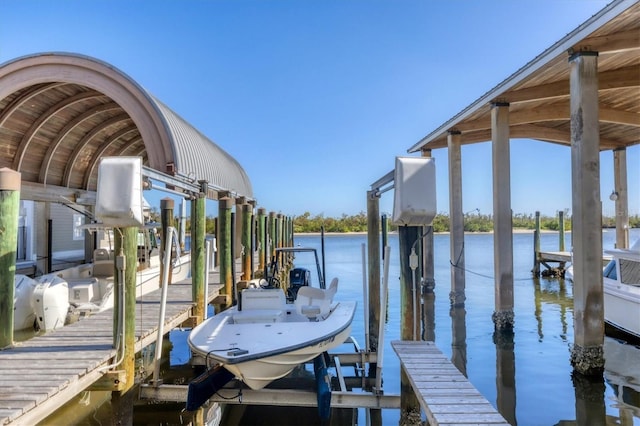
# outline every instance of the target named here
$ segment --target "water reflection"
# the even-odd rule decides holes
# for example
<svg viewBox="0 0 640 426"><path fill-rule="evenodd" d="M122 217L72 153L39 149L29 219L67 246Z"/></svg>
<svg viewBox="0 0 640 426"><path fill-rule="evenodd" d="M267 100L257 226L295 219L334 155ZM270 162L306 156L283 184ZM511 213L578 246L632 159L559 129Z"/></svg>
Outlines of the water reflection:
<svg viewBox="0 0 640 426"><path fill-rule="evenodd" d="M464 306L452 306L450 309L450 316L452 320L452 341L451 339L452 352L451 361L464 376L467 377L467 354L466 331L466 311Z"/></svg>
<svg viewBox="0 0 640 426"><path fill-rule="evenodd" d="M496 350L496 377L497 399L497 408L501 415L512 425L517 425L516 414L516 392L515 369L514 338L514 334L512 330L501 330L493 332L493 340Z"/></svg>
<svg viewBox="0 0 640 426"><path fill-rule="evenodd" d="M537 323L538 338L540 342L544 339L543 322L543 305L556 305L559 309L561 328L561 332L560 336L563 341L567 341L569 322L567 318L573 309L573 296L571 292L567 290L567 286L564 279L547 279L533 278L534 288L534 300L535 308L534 313Z"/></svg>

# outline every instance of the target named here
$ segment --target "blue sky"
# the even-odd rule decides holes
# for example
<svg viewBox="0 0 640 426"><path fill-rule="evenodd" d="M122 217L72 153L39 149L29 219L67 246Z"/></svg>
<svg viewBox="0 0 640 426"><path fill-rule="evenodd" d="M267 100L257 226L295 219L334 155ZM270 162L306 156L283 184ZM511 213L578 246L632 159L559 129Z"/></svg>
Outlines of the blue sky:
<svg viewBox="0 0 640 426"><path fill-rule="evenodd" d="M131 1L3 0L0 4L0 62L37 52L60 51L79 53L100 59L123 71L237 159L249 174L259 206L291 216L306 212L334 216L366 211L366 192L370 185L393 168L395 156L405 156L407 149L605 6L609 2L597 0L498 0L490 1L452 0L327 0ZM548 215L571 208L570 148L529 140L511 140L513 212L530 214L537 210ZM464 211L492 212L491 143L462 147ZM630 214L640 214L640 146L627 150ZM448 212L447 150L435 150L438 212ZM613 188L613 161L611 151L601 154L602 201L604 214L614 215L614 203L607 198ZM381 212L391 212L394 196L388 191L381 200ZM159 206L158 199L168 195L162 193L149 199L152 205ZM215 203L209 203L208 214L216 214Z"/></svg>

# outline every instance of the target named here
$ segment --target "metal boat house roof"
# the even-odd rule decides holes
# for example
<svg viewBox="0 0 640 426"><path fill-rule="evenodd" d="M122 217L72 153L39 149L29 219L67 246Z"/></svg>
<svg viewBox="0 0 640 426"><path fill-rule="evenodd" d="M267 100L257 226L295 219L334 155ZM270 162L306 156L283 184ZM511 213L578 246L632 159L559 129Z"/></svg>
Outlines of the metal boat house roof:
<svg viewBox="0 0 640 426"><path fill-rule="evenodd" d="M222 194L253 199L251 182L246 172L235 159L121 71L106 63L83 55L64 53L41 53L18 58L0 65L0 167L8 167L21 173L23 185L22 198L56 201L62 196L80 204L82 199L90 200L96 188L99 159L104 156L141 156L146 169L184 182L208 181L207 198L218 199Z"/></svg>

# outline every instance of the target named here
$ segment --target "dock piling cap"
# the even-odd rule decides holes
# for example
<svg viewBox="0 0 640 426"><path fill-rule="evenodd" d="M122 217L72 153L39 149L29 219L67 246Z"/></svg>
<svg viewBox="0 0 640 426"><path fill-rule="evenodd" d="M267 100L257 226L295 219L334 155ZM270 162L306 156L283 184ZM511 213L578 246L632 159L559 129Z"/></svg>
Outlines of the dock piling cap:
<svg viewBox="0 0 640 426"><path fill-rule="evenodd" d="M21 187L21 173L6 167L2 167L4 168L0 168L0 190L19 191Z"/></svg>

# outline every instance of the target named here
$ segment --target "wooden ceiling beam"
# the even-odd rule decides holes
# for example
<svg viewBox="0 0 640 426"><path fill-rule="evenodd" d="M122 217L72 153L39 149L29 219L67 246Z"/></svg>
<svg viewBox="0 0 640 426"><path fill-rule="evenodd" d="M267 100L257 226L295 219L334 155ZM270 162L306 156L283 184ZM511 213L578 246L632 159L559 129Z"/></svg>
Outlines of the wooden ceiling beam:
<svg viewBox="0 0 640 426"><path fill-rule="evenodd" d="M504 93L500 98L504 101L511 103L538 101L569 96L569 80L566 79L561 81L525 88ZM640 86L640 65L637 65L599 73L598 80L599 90L618 89L623 88L636 87Z"/></svg>
<svg viewBox="0 0 640 426"><path fill-rule="evenodd" d="M573 46L573 51L578 51L589 50L598 52L601 54L608 54L640 49L640 33L636 30L632 30L630 31L622 32L601 36L586 38L579 43Z"/></svg>

